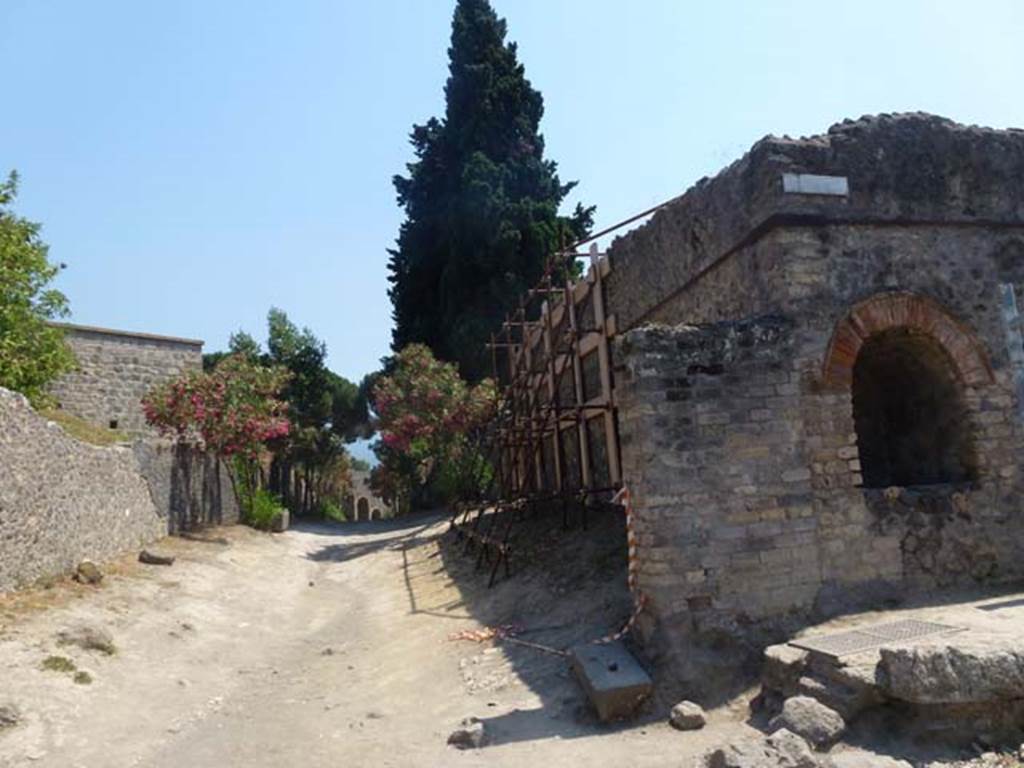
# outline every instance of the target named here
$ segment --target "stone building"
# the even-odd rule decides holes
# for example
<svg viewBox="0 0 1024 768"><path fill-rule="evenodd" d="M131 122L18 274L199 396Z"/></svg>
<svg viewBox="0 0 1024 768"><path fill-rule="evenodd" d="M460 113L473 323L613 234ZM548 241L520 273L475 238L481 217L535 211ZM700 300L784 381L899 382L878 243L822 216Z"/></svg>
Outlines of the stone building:
<svg viewBox="0 0 1024 768"><path fill-rule="evenodd" d="M56 324L65 331L65 338L77 358L78 368L57 381L51 389L61 408L100 427L114 429L129 434L144 434L148 430L140 404L141 399L152 387L176 376L184 370L202 368L202 341L68 324Z"/></svg>
<svg viewBox="0 0 1024 768"><path fill-rule="evenodd" d="M393 508L370 487L370 475L369 471L351 470L351 487L344 499L344 510L347 517L350 521L361 521L376 520L393 517Z"/></svg>
<svg viewBox="0 0 1024 768"><path fill-rule="evenodd" d="M637 510L639 586L648 601L640 629L649 647L685 659L696 642L771 634L796 621L921 589L1024 578L1024 508L1021 467L1024 450L1024 346L1016 305L1024 298L1024 131L968 127L928 115L907 113L847 121L812 139L766 138L714 178L703 180L641 227L612 243L606 302L618 325L614 356L622 471Z"/></svg>

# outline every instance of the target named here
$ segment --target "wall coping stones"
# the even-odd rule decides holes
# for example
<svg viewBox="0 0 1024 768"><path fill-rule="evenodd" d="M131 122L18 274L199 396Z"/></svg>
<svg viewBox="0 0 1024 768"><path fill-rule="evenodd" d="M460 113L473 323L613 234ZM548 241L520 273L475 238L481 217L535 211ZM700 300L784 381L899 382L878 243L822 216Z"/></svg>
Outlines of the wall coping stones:
<svg viewBox="0 0 1024 768"><path fill-rule="evenodd" d="M844 223L974 225L1024 227L1024 131L968 127L945 118L920 112L867 116L833 125L826 134L800 139L769 136L756 143L749 152L713 177L702 179L655 214L647 223L614 240L607 251L612 267L608 288L620 328L634 327L720 261L779 225ZM848 195L786 194L782 174L846 177ZM651 294L633 295L643 273L658 272L659 280ZM664 243L676 243L681 247L665 248Z"/></svg>

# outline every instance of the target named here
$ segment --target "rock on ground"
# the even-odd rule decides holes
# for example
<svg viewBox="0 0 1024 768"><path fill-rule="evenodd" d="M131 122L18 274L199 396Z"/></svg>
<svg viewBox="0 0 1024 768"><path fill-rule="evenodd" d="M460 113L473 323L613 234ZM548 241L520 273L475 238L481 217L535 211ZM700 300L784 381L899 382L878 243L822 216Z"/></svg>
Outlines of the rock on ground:
<svg viewBox="0 0 1024 768"><path fill-rule="evenodd" d="M14 704L6 703L0 705L0 730L12 727L18 724L21 719L21 714L18 708Z"/></svg>
<svg viewBox="0 0 1024 768"><path fill-rule="evenodd" d="M814 699L806 696L789 697L784 703L782 712L770 721L770 728L773 732L784 728L802 737L819 749L826 748L837 741L845 730L845 721L838 713Z"/></svg>
<svg viewBox="0 0 1024 768"><path fill-rule="evenodd" d="M169 566L173 564L175 559L173 556L165 556L149 552L148 550L143 550L139 553L138 561L144 564Z"/></svg>
<svg viewBox="0 0 1024 768"><path fill-rule="evenodd" d="M767 743L777 754L779 760L778 764L787 768L817 768L819 764L809 745L804 739L785 728L780 728L768 737Z"/></svg>
<svg viewBox="0 0 1024 768"><path fill-rule="evenodd" d="M822 768L914 768L911 764L905 761L892 758L887 756L868 753L851 751L828 756L822 764Z"/></svg>
<svg viewBox="0 0 1024 768"><path fill-rule="evenodd" d="M472 717L463 720L459 727L454 730L448 737L447 743L460 749L473 749L482 747L486 740L486 734L484 725L478 718Z"/></svg>
<svg viewBox="0 0 1024 768"><path fill-rule="evenodd" d="M799 737L787 731L781 737L773 741L763 740L737 742L714 750L706 756L703 765L707 768L817 768L821 765L804 742L801 750Z"/></svg>
<svg viewBox="0 0 1024 768"><path fill-rule="evenodd" d="M109 655L115 654L116 649L111 634L104 628L93 625L83 624L64 629L57 633L57 641L59 645L72 645L87 650L97 650Z"/></svg>
<svg viewBox="0 0 1024 768"><path fill-rule="evenodd" d="M680 730L696 730L704 727L706 723L706 716L702 707L694 702L684 700L673 707L670 714L670 724L674 727Z"/></svg>
<svg viewBox="0 0 1024 768"><path fill-rule="evenodd" d="M83 560L78 566L75 573L75 578L79 583L95 585L100 583L103 578L103 574L99 567L93 562L89 560Z"/></svg>

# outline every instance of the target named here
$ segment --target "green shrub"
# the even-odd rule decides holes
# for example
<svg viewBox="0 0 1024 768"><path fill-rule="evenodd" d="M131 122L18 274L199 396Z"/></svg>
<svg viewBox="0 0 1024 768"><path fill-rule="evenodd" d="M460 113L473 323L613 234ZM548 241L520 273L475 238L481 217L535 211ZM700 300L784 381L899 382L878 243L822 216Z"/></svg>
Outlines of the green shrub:
<svg viewBox="0 0 1024 768"><path fill-rule="evenodd" d="M62 656L51 655L45 658L41 665L42 669L55 672L70 673L76 671L76 664L71 660Z"/></svg>
<svg viewBox="0 0 1024 768"><path fill-rule="evenodd" d="M275 520L281 516L285 511L277 496L264 489L257 489L251 494L244 494L242 501L243 518L245 522L255 528L262 530L269 530L273 527Z"/></svg>
<svg viewBox="0 0 1024 768"><path fill-rule="evenodd" d="M339 522L343 522L347 521L347 517L339 504L334 499L324 499L319 502L318 509L319 514L325 519L333 520Z"/></svg>

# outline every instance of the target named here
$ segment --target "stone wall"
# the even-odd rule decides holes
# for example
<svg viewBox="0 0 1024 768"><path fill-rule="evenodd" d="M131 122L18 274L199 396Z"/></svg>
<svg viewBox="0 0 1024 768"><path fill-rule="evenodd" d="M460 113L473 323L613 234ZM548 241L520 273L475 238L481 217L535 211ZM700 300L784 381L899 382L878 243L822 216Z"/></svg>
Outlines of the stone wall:
<svg viewBox="0 0 1024 768"><path fill-rule="evenodd" d="M130 447L97 447L81 443L65 434L59 426L38 416L23 397L0 388L0 467L4 468L0 483L0 592L46 577L72 570L83 559L104 559L155 540L167 534L167 521L158 512Z"/></svg>
<svg viewBox="0 0 1024 768"><path fill-rule="evenodd" d="M394 517L394 512L391 506L374 492L370 484L370 471L350 470L351 486L350 490L343 499L343 510L350 521L361 521Z"/></svg>
<svg viewBox="0 0 1024 768"><path fill-rule="evenodd" d="M129 434L146 434L148 430L140 404L141 399L149 390L188 369L199 369L202 363L202 341L126 332L66 324L59 324L78 361L78 368L57 381L51 389L61 408L100 427L110 427Z"/></svg>
<svg viewBox="0 0 1024 768"><path fill-rule="evenodd" d="M808 140L766 139L712 181L703 181L641 229L613 243L607 299L623 333L615 345L616 388L624 472L638 511L640 587L651 599L640 629L653 647L675 649L683 667L698 655L685 644L700 636L737 642L820 613L847 609L931 588L1024 578L1024 388L1024 341L1005 313L1008 289L1024 301L1024 132L969 128L931 116L909 115L850 121ZM934 417L933 441L947 441L966 455L969 472L945 482L875 489L865 482L862 462L880 451L857 432L855 383L869 374L862 354L896 333L907 355L925 347L954 389Z"/></svg>
<svg viewBox="0 0 1024 768"><path fill-rule="evenodd" d="M102 560L137 548L172 533L207 524L226 524L238 521L238 507L226 473L213 458L193 448L146 439L127 445L100 447L83 443L67 435L62 428L38 415L22 396L0 388L0 549L0 592L72 570L83 559Z"/></svg>
<svg viewBox="0 0 1024 768"><path fill-rule="evenodd" d="M217 458L192 445L170 443L166 441L148 439L135 441L132 447L140 472L146 480L153 502L160 516L167 520L167 532L173 534L209 525L236 524L240 518L240 511L227 469Z"/></svg>

